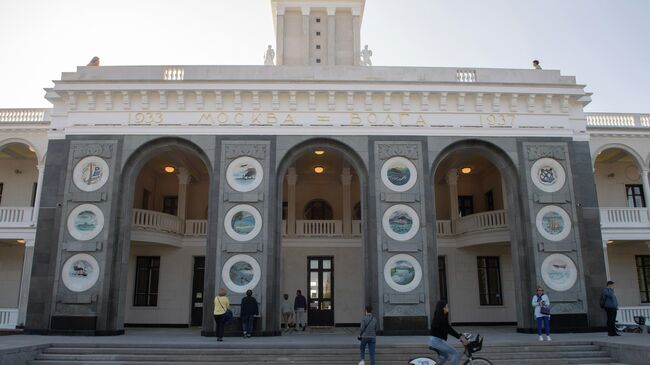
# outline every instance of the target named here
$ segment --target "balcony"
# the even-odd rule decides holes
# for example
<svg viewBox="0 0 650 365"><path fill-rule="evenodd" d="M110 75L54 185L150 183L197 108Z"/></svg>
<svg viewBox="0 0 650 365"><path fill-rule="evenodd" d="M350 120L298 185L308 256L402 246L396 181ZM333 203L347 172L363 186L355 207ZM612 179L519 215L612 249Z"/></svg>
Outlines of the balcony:
<svg viewBox="0 0 650 365"><path fill-rule="evenodd" d="M296 220L295 225L295 235L292 236L301 237L342 237L346 236L351 237L360 237L362 231L361 224L361 220L351 220L351 226L350 233L346 235L343 229L343 220ZM287 232L287 221L282 221L282 236L288 236L292 235Z"/></svg>
<svg viewBox="0 0 650 365"><path fill-rule="evenodd" d="M0 308L0 329L15 329L17 324L18 316L18 308Z"/></svg>
<svg viewBox="0 0 650 365"><path fill-rule="evenodd" d="M460 218L453 222L449 220L437 220L436 227L439 244L458 247L463 247L481 244L510 241L510 231L507 219L507 210L498 210L494 211L484 212L468 215Z"/></svg>
<svg viewBox="0 0 650 365"><path fill-rule="evenodd" d="M32 221L33 213L33 207L0 207L0 228L21 228L34 226Z"/></svg>
<svg viewBox="0 0 650 365"><path fill-rule="evenodd" d="M646 240L650 233L650 222L648 208L607 207L605 208L600 208L600 218L603 240L621 239L622 240Z"/></svg>

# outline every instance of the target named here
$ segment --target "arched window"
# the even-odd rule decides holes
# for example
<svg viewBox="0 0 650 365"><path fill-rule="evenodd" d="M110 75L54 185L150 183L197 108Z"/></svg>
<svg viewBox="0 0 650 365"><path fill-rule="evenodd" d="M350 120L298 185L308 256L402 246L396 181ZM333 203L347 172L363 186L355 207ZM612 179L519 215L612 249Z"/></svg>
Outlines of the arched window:
<svg viewBox="0 0 650 365"><path fill-rule="evenodd" d="M331 205L326 201L322 199L313 199L306 204L303 213L303 218L307 220L333 220L333 214Z"/></svg>
<svg viewBox="0 0 650 365"><path fill-rule="evenodd" d="M352 220L361 220L361 209L360 202L357 202L354 206L352 210Z"/></svg>

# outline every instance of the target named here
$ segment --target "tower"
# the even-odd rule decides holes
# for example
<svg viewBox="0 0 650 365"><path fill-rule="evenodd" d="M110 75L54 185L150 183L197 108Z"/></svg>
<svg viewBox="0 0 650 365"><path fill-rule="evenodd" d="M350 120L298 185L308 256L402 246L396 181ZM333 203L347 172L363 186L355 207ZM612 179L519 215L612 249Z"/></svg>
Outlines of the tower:
<svg viewBox="0 0 650 365"><path fill-rule="evenodd" d="M271 0L276 34L277 65L359 65L360 53L360 30L365 0Z"/></svg>

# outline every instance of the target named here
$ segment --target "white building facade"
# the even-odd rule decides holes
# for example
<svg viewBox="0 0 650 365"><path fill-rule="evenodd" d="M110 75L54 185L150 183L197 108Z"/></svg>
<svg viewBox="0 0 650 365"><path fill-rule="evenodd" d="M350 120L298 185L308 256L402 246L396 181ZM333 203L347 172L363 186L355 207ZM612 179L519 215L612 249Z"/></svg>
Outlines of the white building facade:
<svg viewBox="0 0 650 365"><path fill-rule="evenodd" d="M425 334L437 299L450 301L452 322L472 324L514 324L524 332L534 327L530 298L539 284L545 287L553 303L554 327L559 330L600 328L605 322L597 301L607 278L615 279L621 306L650 306L650 223L649 218L650 115L585 114L591 96L573 78L551 70L475 69L359 66L363 54L359 40L364 1L286 1L272 1L277 36L275 66L88 66L63 75L46 94L51 110L0 110L0 262L2 297L0 316L3 327L23 327L34 333L121 334L126 326L202 326L203 335L213 335L213 297L220 287L226 288L234 309L249 288L261 306L255 330L269 335L280 334L280 299L300 289L308 297L308 325L329 326L356 325L364 304L373 304L384 334Z"/></svg>

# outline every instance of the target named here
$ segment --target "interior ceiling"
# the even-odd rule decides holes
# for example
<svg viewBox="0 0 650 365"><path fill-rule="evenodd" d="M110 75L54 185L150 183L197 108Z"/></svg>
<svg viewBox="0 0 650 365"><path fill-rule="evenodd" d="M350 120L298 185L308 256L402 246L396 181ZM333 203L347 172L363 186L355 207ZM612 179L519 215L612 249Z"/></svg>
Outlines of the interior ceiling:
<svg viewBox="0 0 650 365"><path fill-rule="evenodd" d="M622 149L616 148L610 148L603 151L597 156L596 161L598 163L606 163L627 162L636 162L634 158L626 151Z"/></svg>
<svg viewBox="0 0 650 365"><path fill-rule="evenodd" d="M178 173L180 167L183 167L187 169L192 177L196 182L209 178L207 169L202 160L195 156L184 151L178 150L173 151L166 151L159 154L146 163L142 170L157 175L163 175L168 174L163 170L164 166L171 165L176 168L174 175Z"/></svg>
<svg viewBox="0 0 650 365"><path fill-rule="evenodd" d="M1 240L0 241L0 247L9 247L24 246L24 244L18 243L16 239L11 240L3 239Z"/></svg>
<svg viewBox="0 0 650 365"><path fill-rule="evenodd" d="M328 175L333 174L340 175L343 168L350 167L350 171L352 175L356 175L354 170L341 153L333 149L314 147L295 161L293 165L296 169L296 173L299 175L317 175L314 170L314 166L323 166L325 170L321 175ZM317 155L313 152L316 150L322 150L326 152L321 155Z"/></svg>
<svg viewBox="0 0 650 365"><path fill-rule="evenodd" d="M446 183L446 176L449 171L453 169L457 170L460 178L467 177L471 177L473 178L481 175L488 171L497 168L488 159L475 153L461 150L454 152L444 160L441 162L436 171L436 175L435 180L439 183ZM470 174L464 174L459 171L463 167L470 167L472 170Z"/></svg>
<svg viewBox="0 0 650 365"><path fill-rule="evenodd" d="M10 143L1 147L0 148L0 159L12 159L21 160L36 159L36 156L34 152L30 151L28 146L22 143L16 143Z"/></svg>

